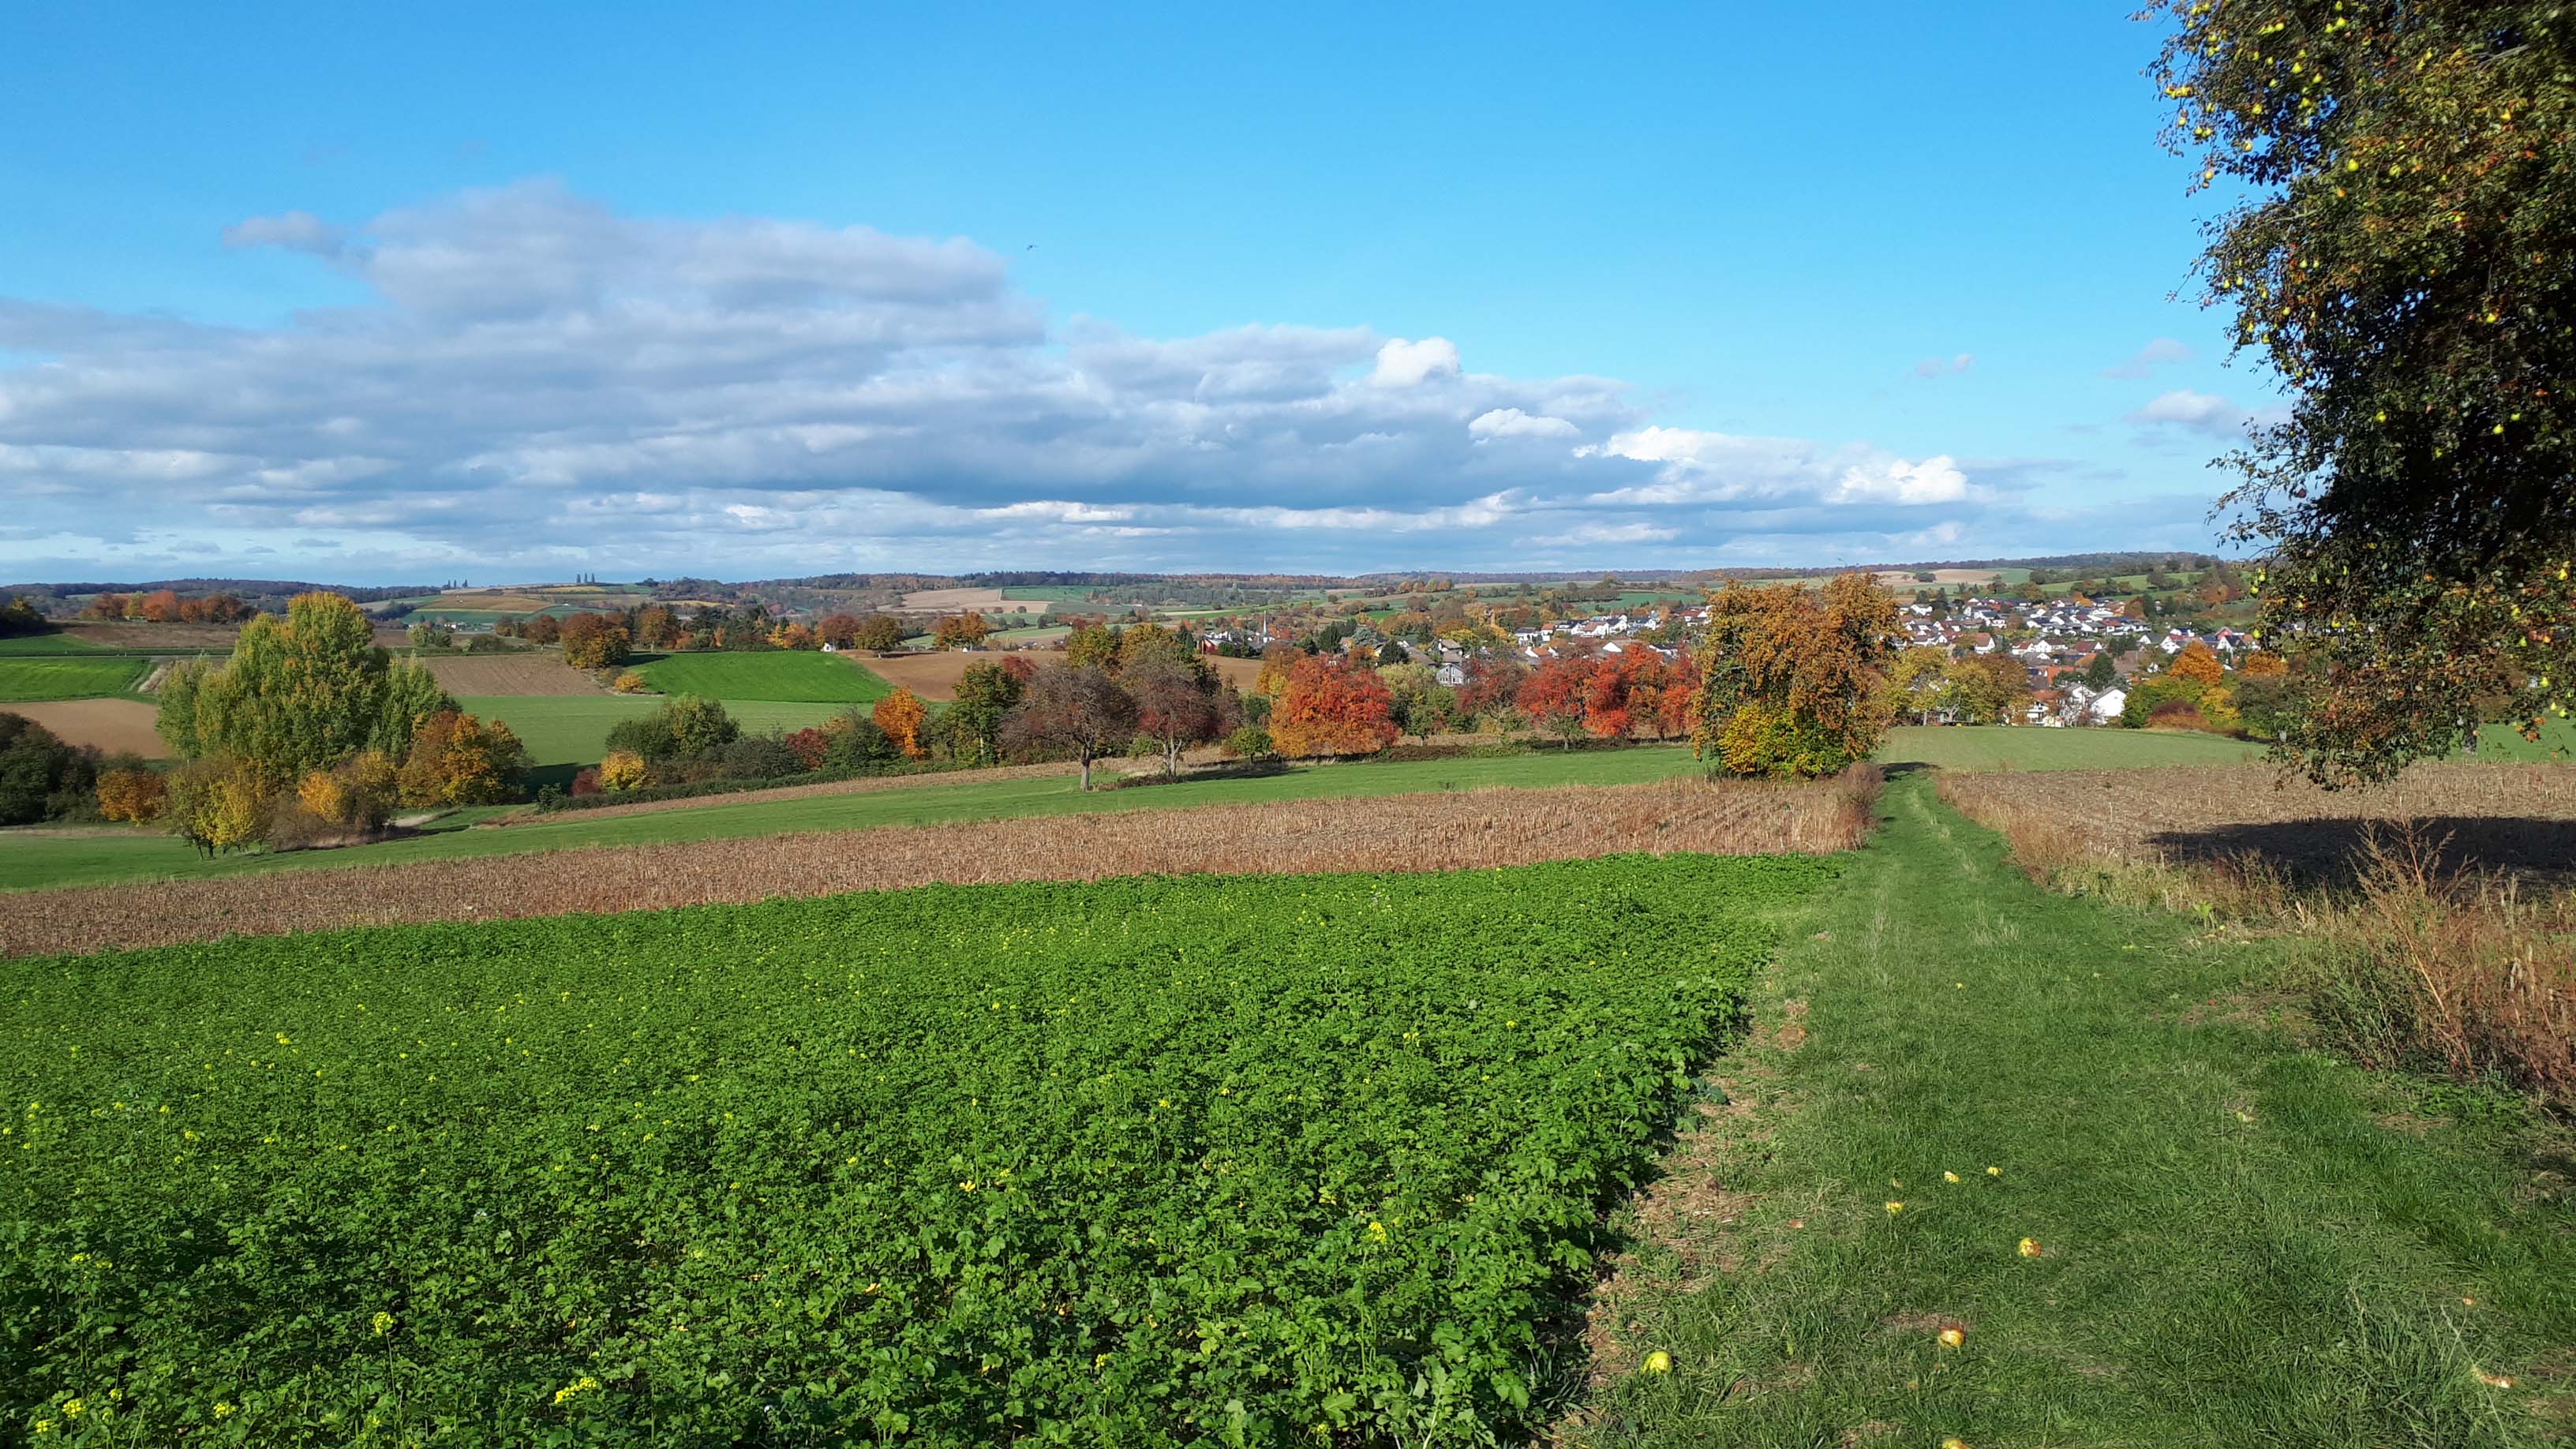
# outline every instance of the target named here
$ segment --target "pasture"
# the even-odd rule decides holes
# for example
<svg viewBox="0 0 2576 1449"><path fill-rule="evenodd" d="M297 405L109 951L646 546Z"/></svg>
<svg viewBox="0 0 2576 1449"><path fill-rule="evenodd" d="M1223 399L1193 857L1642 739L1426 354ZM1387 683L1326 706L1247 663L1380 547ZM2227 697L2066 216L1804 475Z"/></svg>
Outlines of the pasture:
<svg viewBox="0 0 2576 1449"><path fill-rule="evenodd" d="M599 918L363 930L0 966L17 1161L0 1181L0 1299L15 1305L0 1401L16 1424L72 1395L130 1442L171 1442L221 1421L235 1443L341 1444L360 1414L390 1443L491 1423L572 1442L817 1442L882 1436L958 1446L1030 1439L1052 1424L1072 1442L1199 1441L1216 1415L1255 1441L1527 1432L1584 1372L1570 1307L1588 1282L1600 1210L1650 1159L1701 1061L1736 1033L1744 985L1794 911L1837 873L1830 859L1671 856L1467 872L940 888Z"/></svg>
<svg viewBox="0 0 2576 1449"><path fill-rule="evenodd" d="M149 661L136 657L116 656L94 657L67 654L0 657L0 702L67 700L116 696L130 693L150 669Z"/></svg>
<svg viewBox="0 0 2576 1449"><path fill-rule="evenodd" d="M891 694L891 686L852 655L780 650L755 652L691 652L665 655L631 666L657 690L667 695L692 695L725 701L818 702L844 704L870 704Z"/></svg>
<svg viewBox="0 0 2576 1449"><path fill-rule="evenodd" d="M101 652L100 647L66 632L51 632L0 638L0 657L72 655Z"/></svg>
<svg viewBox="0 0 2576 1449"><path fill-rule="evenodd" d="M571 769L597 762L603 753L607 731L617 722L651 713L665 701L656 697L595 694L584 696L458 696L459 707L486 719L498 718L508 723L528 749L535 767L569 777ZM849 706L840 704L758 700L726 700L727 711L748 733L777 729L792 730L823 723Z"/></svg>

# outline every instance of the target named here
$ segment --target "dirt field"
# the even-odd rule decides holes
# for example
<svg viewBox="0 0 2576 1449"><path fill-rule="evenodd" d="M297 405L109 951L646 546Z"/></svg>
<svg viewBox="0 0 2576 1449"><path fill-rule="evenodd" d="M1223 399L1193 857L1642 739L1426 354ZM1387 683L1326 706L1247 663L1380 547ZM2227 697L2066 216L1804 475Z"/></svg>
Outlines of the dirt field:
<svg viewBox="0 0 2576 1449"><path fill-rule="evenodd" d="M443 688L455 696L540 696L595 695L604 692L591 675L563 664L559 655L550 651L521 656L442 657L428 653L422 660Z"/></svg>
<svg viewBox="0 0 2576 1449"><path fill-rule="evenodd" d="M2303 879L2330 883L2346 878L2367 854L2371 837L2409 828L2427 845L2439 842L2445 869L2481 868L2563 880L2576 876L2576 764L2417 764L2386 787L2327 792L2296 780L2283 784L2271 765L1944 775L1941 793L1973 818L2022 839L2038 831L2054 838L2030 843L2051 853L2182 864L2253 858Z"/></svg>
<svg viewBox="0 0 2576 1449"><path fill-rule="evenodd" d="M858 661L890 683L906 688L927 701L949 701L955 697L955 685L966 669L979 662L996 662L997 653L952 650L884 658L861 654ZM1222 679L1248 691L1259 677L1260 661L1210 657L1209 661ZM1023 651L1041 665L1062 662L1061 650Z"/></svg>
<svg viewBox="0 0 2576 1449"><path fill-rule="evenodd" d="M70 953L369 924L606 912L928 885L1158 874L1419 871L1477 868L1633 852L1826 853L1856 847L1874 816L1870 791L1837 783L1805 786L1688 780L1626 786L1460 792L1117 812L554 852L330 872L326 885L305 872L0 894L0 956Z"/></svg>
<svg viewBox="0 0 2576 1449"><path fill-rule="evenodd" d="M912 592L903 596L902 607L908 613L957 613L971 610L987 613L1045 613L1053 604L1048 600L1011 600L998 588L955 588Z"/></svg>
<svg viewBox="0 0 2576 1449"><path fill-rule="evenodd" d="M75 625L66 631L73 637L87 643L113 649L163 651L178 654L210 653L229 656L239 632L235 626L206 624L92 623Z"/></svg>
<svg viewBox="0 0 2576 1449"><path fill-rule="evenodd" d="M99 698L0 705L0 709L32 719L70 744L93 746L106 753L130 752L149 758L166 758L168 750L156 731L157 706L132 699Z"/></svg>

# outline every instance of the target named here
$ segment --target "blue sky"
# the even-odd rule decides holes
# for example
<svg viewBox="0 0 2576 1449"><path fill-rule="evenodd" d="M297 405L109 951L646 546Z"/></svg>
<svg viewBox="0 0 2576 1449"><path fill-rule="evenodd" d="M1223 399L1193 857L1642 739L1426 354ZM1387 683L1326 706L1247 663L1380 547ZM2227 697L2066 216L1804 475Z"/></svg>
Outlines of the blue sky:
<svg viewBox="0 0 2576 1449"><path fill-rule="evenodd" d="M2198 305L2189 267L2209 201L2155 144L2154 33L2114 5L2039 4L1277 10L455 5L399 16L346 7L58 7L20 14L1 62L0 483L0 575L294 574L355 579L1059 567L1347 570L1827 563L2211 544L2209 460L2273 394Z"/></svg>

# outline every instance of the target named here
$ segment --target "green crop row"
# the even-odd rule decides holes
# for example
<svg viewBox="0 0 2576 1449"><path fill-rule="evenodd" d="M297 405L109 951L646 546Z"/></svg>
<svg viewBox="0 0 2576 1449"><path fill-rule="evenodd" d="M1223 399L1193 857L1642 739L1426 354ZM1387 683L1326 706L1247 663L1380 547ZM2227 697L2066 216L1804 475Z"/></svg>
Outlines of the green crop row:
<svg viewBox="0 0 2576 1449"><path fill-rule="evenodd" d="M1582 1364L1562 1325L1602 1246L1602 1207L1632 1182L1689 1089L1688 1067L1724 1042L1782 915L1838 869L1814 858L1629 857L1447 875L1179 878L931 889L618 916L376 929L0 965L0 1431L109 1443L1083 1443L1477 1442L1525 1429Z"/></svg>

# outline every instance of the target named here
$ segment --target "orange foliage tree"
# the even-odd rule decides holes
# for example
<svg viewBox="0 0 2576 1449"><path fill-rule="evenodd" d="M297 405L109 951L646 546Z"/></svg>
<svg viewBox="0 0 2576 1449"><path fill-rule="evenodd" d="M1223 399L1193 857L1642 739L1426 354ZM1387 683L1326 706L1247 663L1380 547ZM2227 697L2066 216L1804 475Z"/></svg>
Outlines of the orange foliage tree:
<svg viewBox="0 0 2576 1449"><path fill-rule="evenodd" d="M2219 685L2224 679L2224 666L2207 644L2196 641L2180 650L2165 671L2179 677L2192 679L2205 686Z"/></svg>
<svg viewBox="0 0 2576 1449"><path fill-rule="evenodd" d="M1812 777L1835 773L1872 753L1894 713L1881 668L1895 653L1897 607L1894 595L1868 574L1847 573L1814 590L1792 585L1756 589L1731 583L1713 598L1693 744L1702 758L1715 758L1732 774L1779 777Z"/></svg>
<svg viewBox="0 0 2576 1449"><path fill-rule="evenodd" d="M1593 670L1593 658L1568 650L1547 657L1521 681L1514 700L1533 726L1560 738L1569 750L1573 739L1585 732L1586 706Z"/></svg>
<svg viewBox="0 0 2576 1449"><path fill-rule="evenodd" d="M1392 694L1374 670L1339 658L1308 656L1294 664L1269 721L1274 747L1282 755L1367 754L1383 750L1397 738Z"/></svg>
<svg viewBox="0 0 2576 1449"><path fill-rule="evenodd" d="M397 779L402 803L417 806L498 803L514 794L527 761L525 749L507 725L497 720L488 723L460 710L442 710L417 727Z"/></svg>
<svg viewBox="0 0 2576 1449"><path fill-rule="evenodd" d="M902 751L907 758L919 760L928 753L920 741L920 731L927 718L927 709L923 702L907 688L898 686L891 694L877 702L872 712L872 720Z"/></svg>

